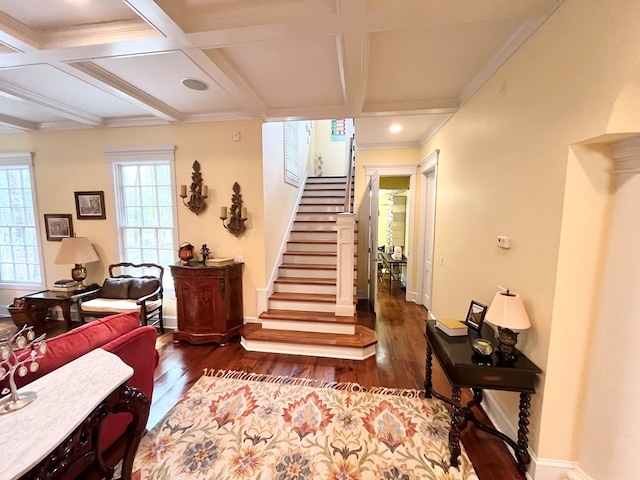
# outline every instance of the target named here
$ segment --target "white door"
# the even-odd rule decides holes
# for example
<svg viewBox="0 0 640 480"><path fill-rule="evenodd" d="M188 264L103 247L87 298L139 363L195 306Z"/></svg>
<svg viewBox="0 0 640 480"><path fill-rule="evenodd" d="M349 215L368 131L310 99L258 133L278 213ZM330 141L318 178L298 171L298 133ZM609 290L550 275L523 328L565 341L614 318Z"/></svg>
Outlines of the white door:
<svg viewBox="0 0 640 480"><path fill-rule="evenodd" d="M433 258L434 242L435 220L436 186L435 169L426 173L426 197L425 220L424 254L425 262L424 260L423 296L422 303L427 309L431 309L433 274Z"/></svg>
<svg viewBox="0 0 640 480"><path fill-rule="evenodd" d="M368 238L369 262L369 277L369 299L372 310L375 308L375 299L377 290L378 254L378 220L379 184L379 173L376 171L371 175L367 190L369 196L368 203L369 207L368 224L369 233Z"/></svg>

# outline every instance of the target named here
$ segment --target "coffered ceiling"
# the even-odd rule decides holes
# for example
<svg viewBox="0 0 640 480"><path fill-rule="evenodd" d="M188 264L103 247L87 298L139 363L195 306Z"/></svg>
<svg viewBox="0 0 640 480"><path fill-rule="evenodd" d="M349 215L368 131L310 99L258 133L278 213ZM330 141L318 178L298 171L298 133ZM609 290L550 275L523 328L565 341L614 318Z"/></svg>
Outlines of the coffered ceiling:
<svg viewBox="0 0 640 480"><path fill-rule="evenodd" d="M1 0L0 5L0 133L28 131L247 119L277 120L355 117L359 144L418 144L445 122L506 59L555 9L561 0L101 0ZM390 123L403 123L402 132L389 134ZM198 89L184 86L185 79L195 79Z"/></svg>

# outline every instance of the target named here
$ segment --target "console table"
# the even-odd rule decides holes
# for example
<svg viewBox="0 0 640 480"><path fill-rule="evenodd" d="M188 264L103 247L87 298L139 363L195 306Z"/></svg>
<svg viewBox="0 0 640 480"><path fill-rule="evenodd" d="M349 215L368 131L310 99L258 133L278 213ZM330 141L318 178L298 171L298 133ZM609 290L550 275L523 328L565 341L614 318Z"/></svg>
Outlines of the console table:
<svg viewBox="0 0 640 480"><path fill-rule="evenodd" d="M384 252L378 252L378 256L387 270L389 274L389 295L392 291L392 285L393 275L395 274L399 275L399 270L401 266L407 266L407 257L402 255L401 259L394 259L390 253Z"/></svg>
<svg viewBox="0 0 640 480"><path fill-rule="evenodd" d="M27 304L32 303L38 305L43 305L49 307L54 307L58 306L62 309L63 317L66 323L67 332L72 329L71 306L78 303L80 299L93 293L100 289L100 285L92 285L82 289L66 292L61 291L45 290L23 296Z"/></svg>
<svg viewBox="0 0 640 480"><path fill-rule="evenodd" d="M208 266L195 262L189 265L174 265L170 267L174 281L177 303L177 328L174 332L173 337L174 343L182 340L195 344L199 344L213 342L223 346L227 344L231 338L239 334L244 321L243 310L242 271L243 263L237 263L221 266Z"/></svg>
<svg viewBox="0 0 640 480"><path fill-rule="evenodd" d="M528 422L531 394L535 392L536 377L543 372L523 354L519 353L517 360L511 364L502 362L495 353L490 357L481 357L472 350L471 341L475 338L481 337L496 343L492 327L485 323L480 333L469 329L468 335L453 337L447 335L435 326L435 320L427 320L425 334L427 341L425 395L429 398L433 396L451 405L451 427L449 435L450 461L451 465L457 467L461 450L459 438L461 432L470 421L478 428L503 440L514 450L519 470L524 474L530 461L528 450ZM481 405L483 389L520 392L518 442L491 426L480 422L475 416L471 408ZM432 357L434 353L452 388L452 396L449 398L434 391L432 387ZM473 392L473 399L465 405L461 405L461 388L471 388Z"/></svg>
<svg viewBox="0 0 640 480"><path fill-rule="evenodd" d="M99 423L110 412L130 412L134 418L128 429L122 471L122 479L130 479L136 450L143 435L149 412L149 400L135 388L128 387L125 382L133 373L133 369L112 353L97 349L20 388L20 391L34 391L39 396L33 403L12 413L0 416L0 480L25 479L64 479L79 466L90 467L103 478L112 478L115 469L103 463L98 447Z"/></svg>

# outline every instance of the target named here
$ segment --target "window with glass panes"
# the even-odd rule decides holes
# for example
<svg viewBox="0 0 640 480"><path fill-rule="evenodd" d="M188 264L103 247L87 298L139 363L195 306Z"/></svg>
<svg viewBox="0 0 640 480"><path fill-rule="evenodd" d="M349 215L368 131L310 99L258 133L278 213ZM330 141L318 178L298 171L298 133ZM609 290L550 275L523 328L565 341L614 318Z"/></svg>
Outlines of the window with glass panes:
<svg viewBox="0 0 640 480"><path fill-rule="evenodd" d="M174 243L174 225L172 195L171 166L168 162L146 162L144 163L124 163L116 165L118 184L120 190L119 223L123 260L134 263L154 263L167 266L174 262L176 249Z"/></svg>
<svg viewBox="0 0 640 480"><path fill-rule="evenodd" d="M0 162L0 283L5 284L42 285L42 274L40 253L35 216L34 200L31 177L30 165L9 165L10 158Z"/></svg>

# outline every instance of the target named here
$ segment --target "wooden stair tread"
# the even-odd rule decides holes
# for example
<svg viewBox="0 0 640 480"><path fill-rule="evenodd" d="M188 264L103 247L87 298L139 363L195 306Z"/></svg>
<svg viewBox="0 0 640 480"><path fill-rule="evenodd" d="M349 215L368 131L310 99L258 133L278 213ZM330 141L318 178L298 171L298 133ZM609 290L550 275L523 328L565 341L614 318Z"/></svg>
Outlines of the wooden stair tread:
<svg viewBox="0 0 640 480"><path fill-rule="evenodd" d="M300 264L286 263L282 263L279 268L298 269L324 270L335 270L337 269L336 265L320 264Z"/></svg>
<svg viewBox="0 0 640 480"><path fill-rule="evenodd" d="M277 330L263 329L261 325L256 323L248 323L243 326L240 331L242 336L246 339L253 341L280 342L292 344L329 346L362 348L376 343L377 339L375 331L361 325L355 325L355 334L351 335L347 334L340 334L300 332L288 330Z"/></svg>
<svg viewBox="0 0 640 480"><path fill-rule="evenodd" d="M265 319L273 319L288 320L304 322L321 322L345 324L353 324L357 322L357 318L354 316L337 316L331 312L319 312L309 311L291 310L269 309L269 310L260 314L258 318Z"/></svg>
<svg viewBox="0 0 640 480"><path fill-rule="evenodd" d="M275 281L275 283L298 284L324 285L329 285L336 286L336 278L321 278L299 277L278 277Z"/></svg>
<svg viewBox="0 0 640 480"><path fill-rule="evenodd" d="M287 251L283 253L285 254L283 255L288 255L311 256L317 256L334 257L338 256L336 252L314 251Z"/></svg>
<svg viewBox="0 0 640 480"><path fill-rule="evenodd" d="M336 299L336 295L334 294L289 293L287 292L275 292L270 296L270 300L291 301L306 302L329 303L335 303Z"/></svg>

